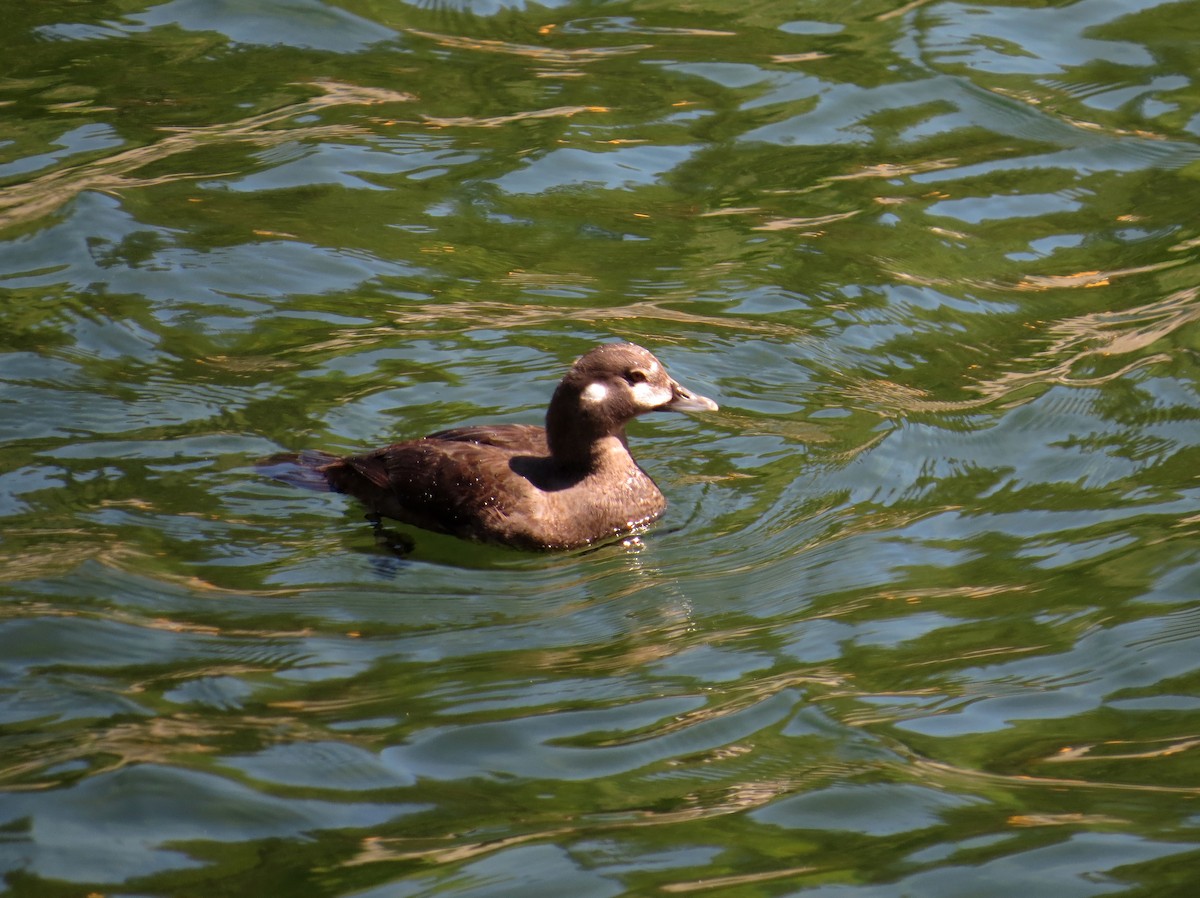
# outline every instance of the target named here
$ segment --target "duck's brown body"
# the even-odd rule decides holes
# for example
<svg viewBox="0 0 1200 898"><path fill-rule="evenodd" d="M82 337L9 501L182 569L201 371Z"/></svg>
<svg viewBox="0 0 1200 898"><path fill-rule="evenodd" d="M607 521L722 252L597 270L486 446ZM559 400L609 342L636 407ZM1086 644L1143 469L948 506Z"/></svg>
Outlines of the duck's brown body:
<svg viewBox="0 0 1200 898"><path fill-rule="evenodd" d="M356 497L374 513L425 529L473 540L541 550L574 548L626 534L661 517L667 506L666 498L630 455L625 438L625 424L637 415L650 410L715 410L713 401L690 393L670 378L651 353L631 344L602 345L578 360L557 388L548 410L546 428L527 425L483 425L452 429L342 459L314 452L290 459L321 475L330 488Z"/></svg>
<svg viewBox="0 0 1200 898"><path fill-rule="evenodd" d="M600 448L594 465L587 469L563 468L550 456L544 428L526 425L457 428L332 462L321 469L334 489L354 496L375 513L429 530L483 542L496 542L527 549L568 549L627 533L662 516L667 501L652 479L641 470L620 440L610 436Z"/></svg>

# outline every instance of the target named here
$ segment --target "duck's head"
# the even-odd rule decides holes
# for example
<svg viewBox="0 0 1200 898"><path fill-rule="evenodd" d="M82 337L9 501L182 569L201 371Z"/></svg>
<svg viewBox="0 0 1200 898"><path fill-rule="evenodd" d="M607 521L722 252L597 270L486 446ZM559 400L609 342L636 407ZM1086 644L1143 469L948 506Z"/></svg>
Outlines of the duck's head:
<svg viewBox="0 0 1200 898"><path fill-rule="evenodd" d="M636 416L653 411L715 411L719 407L713 400L688 390L672 378L658 359L649 351L634 344L602 344L576 360L557 388L547 413L547 433L552 453L557 457L564 453L572 453L606 436L617 436L623 439L625 425Z"/></svg>

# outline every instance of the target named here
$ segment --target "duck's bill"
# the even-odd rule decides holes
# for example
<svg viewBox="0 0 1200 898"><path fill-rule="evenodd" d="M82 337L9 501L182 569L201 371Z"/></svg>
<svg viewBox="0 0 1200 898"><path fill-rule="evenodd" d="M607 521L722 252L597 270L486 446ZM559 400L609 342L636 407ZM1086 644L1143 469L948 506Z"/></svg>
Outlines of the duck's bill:
<svg viewBox="0 0 1200 898"><path fill-rule="evenodd" d="M668 402L659 407L663 410L680 411L716 411L720 408L715 401L699 394L691 392L676 382L672 381L671 386L672 397Z"/></svg>

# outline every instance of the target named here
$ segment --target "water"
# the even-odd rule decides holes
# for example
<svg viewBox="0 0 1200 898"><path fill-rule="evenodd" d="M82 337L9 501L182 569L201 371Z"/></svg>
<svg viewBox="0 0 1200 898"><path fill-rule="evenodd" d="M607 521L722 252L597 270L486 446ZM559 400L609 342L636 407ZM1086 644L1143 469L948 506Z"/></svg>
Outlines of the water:
<svg viewBox="0 0 1200 898"><path fill-rule="evenodd" d="M9 3L0 44L0 829L0 881L11 896L833 896L1192 896L1200 882L1200 480L1200 50L1197 3L1102 0L1057 4L356 3ZM469 421L537 422L563 368L594 343L614 338L649 345L681 381L722 404L716 415L646 417L630 429L635 452L673 502L665 521L636 542L545 558L421 535L405 560L380 547L353 502L271 483L253 462L280 450L355 451Z"/></svg>

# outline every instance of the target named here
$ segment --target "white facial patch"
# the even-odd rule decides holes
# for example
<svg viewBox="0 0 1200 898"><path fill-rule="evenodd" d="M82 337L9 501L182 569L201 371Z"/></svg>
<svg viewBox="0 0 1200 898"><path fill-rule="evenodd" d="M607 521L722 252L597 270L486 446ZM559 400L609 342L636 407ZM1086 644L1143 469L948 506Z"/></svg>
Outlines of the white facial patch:
<svg viewBox="0 0 1200 898"><path fill-rule="evenodd" d="M585 404L597 404L603 402L608 394L608 388L603 384L599 382L593 382L582 391L581 398Z"/></svg>
<svg viewBox="0 0 1200 898"><path fill-rule="evenodd" d="M656 408L672 400L672 392L667 386L655 386L648 382L640 382L633 385L631 390L638 406L643 408L650 409Z"/></svg>

